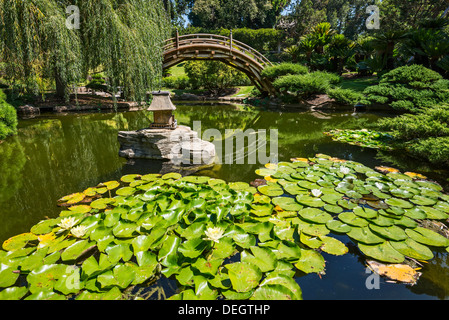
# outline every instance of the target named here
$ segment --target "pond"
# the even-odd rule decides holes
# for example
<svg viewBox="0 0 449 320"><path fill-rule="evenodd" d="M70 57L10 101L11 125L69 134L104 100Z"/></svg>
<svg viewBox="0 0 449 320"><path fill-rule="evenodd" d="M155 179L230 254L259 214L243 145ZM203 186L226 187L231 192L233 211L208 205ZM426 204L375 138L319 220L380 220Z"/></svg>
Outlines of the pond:
<svg viewBox="0 0 449 320"><path fill-rule="evenodd" d="M118 130L134 130L148 127L150 115L144 111L133 112L68 114L61 115L44 114L37 118L19 121L19 135L8 139L0 145L0 216L2 220L0 227L0 242L18 234L26 232L34 225L46 217L52 218L57 217L61 209L56 206L57 200L65 195L83 190L104 181L115 180L126 174L137 173L141 174L158 173L162 167L161 162L144 160L128 161L118 156L119 145L117 141ZM356 161L373 168L380 165L392 166L402 171L419 172L437 181L447 189L449 172L437 169L401 154L390 152L383 152L335 142L323 133L332 129L349 129L374 123L384 115L371 113L331 112L300 110L293 112L266 111L255 107L209 103L205 104L177 104L176 117L179 124L193 127L193 121L201 121L201 130L216 129L223 133L227 129L279 129L279 161L286 161L294 157L312 157L319 152L343 159ZM391 283L381 278L379 288L369 289L366 284L371 274L367 271L363 257L346 236L335 236L349 247L349 254L342 256L323 255L327 262L325 275L311 274L295 279L302 289L304 299L447 299L449 295L449 274L447 252L435 252L435 258L423 265L421 278L415 286ZM252 181L260 177L254 173L261 165L220 164L196 173L230 181ZM173 294L173 283L165 280L166 294Z"/></svg>

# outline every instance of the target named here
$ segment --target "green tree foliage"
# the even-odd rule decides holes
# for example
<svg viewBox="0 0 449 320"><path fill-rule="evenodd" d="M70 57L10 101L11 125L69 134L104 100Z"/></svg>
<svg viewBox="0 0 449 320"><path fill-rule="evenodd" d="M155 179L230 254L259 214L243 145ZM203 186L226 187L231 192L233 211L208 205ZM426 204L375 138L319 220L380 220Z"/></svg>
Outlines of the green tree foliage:
<svg viewBox="0 0 449 320"><path fill-rule="evenodd" d="M11 80L24 82L28 91L34 94L45 91L40 85L42 78L49 78L55 81L58 96L68 96L68 86L76 83L85 78L89 71L102 67L112 87L123 86L126 98L140 100L144 97L146 90L159 86L162 72L161 61L161 42L168 37L170 26L162 1L126 0L87 0L71 1L41 0L37 1L11 0L0 0L0 40L3 57L9 68L8 74ZM66 26L67 15L66 8L70 5L77 5L80 10L80 29L71 29Z"/></svg>
<svg viewBox="0 0 449 320"><path fill-rule="evenodd" d="M290 0L195 0L189 16L192 26L197 27L201 27L210 29L227 28L241 28L248 27L256 29L259 28L270 28L274 26L284 7L289 4Z"/></svg>
<svg viewBox="0 0 449 320"><path fill-rule="evenodd" d="M449 5L446 0L383 0L379 4L381 23L381 28L384 30L402 30L417 29L421 26L421 22L427 19L435 19L441 16L442 13L447 9Z"/></svg>
<svg viewBox="0 0 449 320"><path fill-rule="evenodd" d="M16 111L14 107L10 105L6 102L6 95L0 89L0 140L4 139L8 136L16 133L17 129L17 124L18 124Z"/></svg>
<svg viewBox="0 0 449 320"><path fill-rule="evenodd" d="M246 28L242 28L232 29L233 39L242 42L247 45L261 52L270 51L277 51L279 43L283 37L283 31L270 28L253 29L244 27ZM218 29L212 29L193 27L188 27L188 28L181 30L180 34L208 33L230 37L231 29L222 28Z"/></svg>
<svg viewBox="0 0 449 320"><path fill-rule="evenodd" d="M192 89L198 89L203 88L208 90L213 93L217 94L226 89L238 85L248 85L248 78L245 74L230 66L218 61L190 61L185 64L185 71L189 79L189 82Z"/></svg>

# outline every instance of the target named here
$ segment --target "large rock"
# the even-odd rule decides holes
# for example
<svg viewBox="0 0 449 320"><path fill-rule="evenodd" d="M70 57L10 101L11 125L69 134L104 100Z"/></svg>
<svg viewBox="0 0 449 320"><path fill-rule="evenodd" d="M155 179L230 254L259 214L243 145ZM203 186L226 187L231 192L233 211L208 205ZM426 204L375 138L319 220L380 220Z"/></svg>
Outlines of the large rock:
<svg viewBox="0 0 449 320"><path fill-rule="evenodd" d="M24 119L33 118L40 115L40 109L37 107L30 105L25 105L17 107L17 114L20 118Z"/></svg>
<svg viewBox="0 0 449 320"><path fill-rule="evenodd" d="M216 156L215 151L215 147L212 143L199 139L197 132L193 131L188 127L184 126L178 126L176 130L164 129L143 129L135 131L121 131L118 135L118 140L120 144L119 156L130 159L141 159L168 160L174 164L183 165L199 165L210 164L214 162Z"/></svg>

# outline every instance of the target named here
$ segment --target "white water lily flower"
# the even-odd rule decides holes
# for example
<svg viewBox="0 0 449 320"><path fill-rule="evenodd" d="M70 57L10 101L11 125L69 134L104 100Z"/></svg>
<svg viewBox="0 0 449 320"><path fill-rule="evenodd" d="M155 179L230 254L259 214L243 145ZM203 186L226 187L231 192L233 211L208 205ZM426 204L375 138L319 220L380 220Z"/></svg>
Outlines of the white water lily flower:
<svg viewBox="0 0 449 320"><path fill-rule="evenodd" d="M223 229L218 227L213 227L215 228L207 228L207 231L206 229L205 233L207 237L203 239L206 240L208 240L213 241L217 243L219 243L219 241L223 236L224 231Z"/></svg>
<svg viewBox="0 0 449 320"><path fill-rule="evenodd" d="M87 229L85 226L81 225L74 228L72 228L70 232L72 233L72 235L78 238L79 238L83 237L86 233Z"/></svg>
<svg viewBox="0 0 449 320"><path fill-rule="evenodd" d="M321 190L317 189L312 189L314 190L311 190L312 195L315 197L320 197L322 194Z"/></svg>
<svg viewBox="0 0 449 320"><path fill-rule="evenodd" d="M350 169L344 166L341 166L340 168L340 172L346 175L350 173Z"/></svg>
<svg viewBox="0 0 449 320"><path fill-rule="evenodd" d="M71 229L77 222L78 221L74 219L76 218L71 217L68 217L61 220L61 222L57 225L60 227L67 230Z"/></svg>
<svg viewBox="0 0 449 320"><path fill-rule="evenodd" d="M382 190L383 186L384 185L378 182L376 182L375 185L378 189Z"/></svg>

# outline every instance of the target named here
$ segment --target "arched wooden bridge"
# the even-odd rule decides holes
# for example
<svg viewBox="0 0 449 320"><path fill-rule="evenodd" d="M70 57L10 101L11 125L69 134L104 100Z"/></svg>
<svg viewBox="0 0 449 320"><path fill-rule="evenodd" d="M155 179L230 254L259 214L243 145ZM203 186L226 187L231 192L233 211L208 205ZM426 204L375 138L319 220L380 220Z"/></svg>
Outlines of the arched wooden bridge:
<svg viewBox="0 0 449 320"><path fill-rule="evenodd" d="M256 50L241 42L234 40L231 33L229 37L211 34L192 34L180 36L177 33L176 37L166 40L163 49L163 70L167 69L187 60L214 60L221 61L245 73L260 91L272 95L275 91L270 81L262 77L261 73L266 66L271 66L272 64L269 60Z"/></svg>

